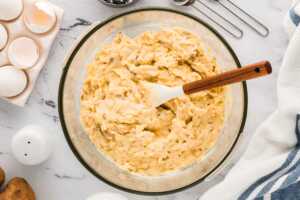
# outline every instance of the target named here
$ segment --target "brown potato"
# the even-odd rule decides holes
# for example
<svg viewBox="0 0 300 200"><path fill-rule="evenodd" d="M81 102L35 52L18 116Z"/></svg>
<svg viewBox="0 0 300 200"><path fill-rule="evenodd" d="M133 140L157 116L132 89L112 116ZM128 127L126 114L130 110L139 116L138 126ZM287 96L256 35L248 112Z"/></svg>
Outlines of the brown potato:
<svg viewBox="0 0 300 200"><path fill-rule="evenodd" d="M5 174L4 170L0 167L0 188L2 186L5 181Z"/></svg>
<svg viewBox="0 0 300 200"><path fill-rule="evenodd" d="M0 194L0 200L35 200L35 194L32 189L30 185L27 183L25 179L16 177L9 181L7 185L4 189Z"/></svg>

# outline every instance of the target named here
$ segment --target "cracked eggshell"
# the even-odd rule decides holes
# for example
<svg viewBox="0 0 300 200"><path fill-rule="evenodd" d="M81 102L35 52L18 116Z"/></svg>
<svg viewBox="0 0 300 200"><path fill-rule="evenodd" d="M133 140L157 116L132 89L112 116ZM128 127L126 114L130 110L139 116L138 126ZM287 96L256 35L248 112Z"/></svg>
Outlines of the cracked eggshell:
<svg viewBox="0 0 300 200"><path fill-rule="evenodd" d="M0 25L0 50L4 49L5 45L6 46L8 39L8 33L5 27L1 24Z"/></svg>
<svg viewBox="0 0 300 200"><path fill-rule="evenodd" d="M0 20L8 21L16 19L21 13L23 9L23 4L22 0L0 0Z"/></svg>
<svg viewBox="0 0 300 200"><path fill-rule="evenodd" d="M18 95L23 92L26 88L27 84L27 77L24 71L14 68L16 67L10 66L3 66L5 67L0 67L0 96L3 97L13 97Z"/></svg>
<svg viewBox="0 0 300 200"><path fill-rule="evenodd" d="M49 2L43 1L38 1L33 4L29 5L27 9L25 9L24 14L24 22L27 28L32 32L38 34L46 33L52 29L56 23L56 19L57 20L55 11L53 7Z"/></svg>
<svg viewBox="0 0 300 200"><path fill-rule="evenodd" d="M38 46L35 41L27 37L20 37L11 42L8 48L8 52L7 52L10 63L20 69L27 69L32 67L36 63L39 58L39 50Z"/></svg>

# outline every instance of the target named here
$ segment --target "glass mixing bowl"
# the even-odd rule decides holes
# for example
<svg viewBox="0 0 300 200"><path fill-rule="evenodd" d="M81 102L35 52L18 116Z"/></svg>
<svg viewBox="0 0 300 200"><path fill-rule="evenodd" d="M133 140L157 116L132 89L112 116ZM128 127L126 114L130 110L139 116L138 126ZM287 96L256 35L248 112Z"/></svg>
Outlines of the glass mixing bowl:
<svg viewBox="0 0 300 200"><path fill-rule="evenodd" d="M147 194L158 194L174 192L200 182L210 175L219 171L227 162L234 149L243 129L246 117L247 105L247 92L245 83L241 83L230 85L226 105L226 116L224 127L214 148L207 153L205 157L196 162L192 165L178 171L159 176L146 176L130 173L120 168L100 152L96 148L90 140L81 125L79 116L80 106L80 93L84 78L87 63L91 62L95 54L103 44L110 42L117 32L123 32L130 36L135 36L145 31L153 30L157 30L163 27L181 27L190 31L200 36L205 44L206 49L209 49L211 54L215 56L219 65L225 70L229 70L240 66L239 61L231 48L224 39L223 37L207 24L197 18L187 14L172 10L160 8L148 8L127 12L109 19L103 22L96 23L80 37L66 59L59 90L59 109L60 119L65 136L72 150L81 163L92 173L100 179L118 188L133 192L139 192Z"/></svg>

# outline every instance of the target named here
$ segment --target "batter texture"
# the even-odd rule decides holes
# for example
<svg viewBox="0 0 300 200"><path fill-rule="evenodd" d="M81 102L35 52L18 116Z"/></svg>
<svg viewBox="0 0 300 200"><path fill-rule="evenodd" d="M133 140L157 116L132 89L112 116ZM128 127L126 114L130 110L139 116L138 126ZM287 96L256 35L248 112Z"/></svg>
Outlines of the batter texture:
<svg viewBox="0 0 300 200"><path fill-rule="evenodd" d="M221 87L172 100L157 108L151 107L147 100L149 97L143 83L144 81L162 84L169 86L178 86L191 81L202 79L220 72L216 59L208 55L204 48L200 38L185 30L178 28L171 28L153 32L145 32L132 39L121 33L117 34L112 43L105 46L98 52L92 63L88 65L86 78L82 89L81 100L81 121L90 139L100 151L112 159L118 166L131 172L154 176L186 167L203 157L214 145L223 126L225 107L225 88Z"/></svg>

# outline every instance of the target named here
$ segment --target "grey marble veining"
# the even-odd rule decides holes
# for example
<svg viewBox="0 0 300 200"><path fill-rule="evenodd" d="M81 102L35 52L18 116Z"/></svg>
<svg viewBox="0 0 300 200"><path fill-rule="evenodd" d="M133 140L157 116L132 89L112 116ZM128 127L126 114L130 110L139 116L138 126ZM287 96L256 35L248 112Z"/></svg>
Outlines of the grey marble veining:
<svg viewBox="0 0 300 200"><path fill-rule="evenodd" d="M112 191L119 192L134 200L196 200L208 187L201 184L182 192L170 195L153 197L130 194L117 190L100 181L88 172L76 159L67 145L60 126L57 109L57 94L60 76L62 71L62 63L67 51L82 31L93 22L103 20L112 15L139 7L154 6L170 7L197 15L201 18L207 20L191 8L178 8L173 6L166 0L142 0L130 7L119 9L107 7L95 0L50 0L66 10L61 29L51 51L48 61L39 78L36 86L25 108L20 108L2 101L0 103L0 164L7 172L8 179L14 176L25 177L32 185L36 192L38 199L49 200L63 200L67 199L82 200L94 193L104 191ZM271 30L269 38L262 38L240 23L240 25L245 31L245 37L241 40L235 40L220 30L232 46L243 64L249 63L264 59L270 60L275 68L272 76L254 81L248 82L249 96L249 110L245 133L250 136L257 127L275 108L277 103L276 94L276 77L288 42L287 37L282 27L282 20L291 2L284 0L234 0L265 23ZM22 166L12 156L10 152L10 144L12 136L16 131L29 123L37 123L49 128L54 137L56 147L52 156L47 162L39 166L31 167Z"/></svg>

